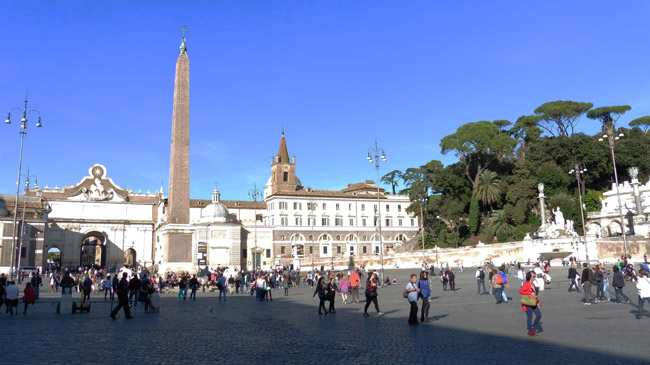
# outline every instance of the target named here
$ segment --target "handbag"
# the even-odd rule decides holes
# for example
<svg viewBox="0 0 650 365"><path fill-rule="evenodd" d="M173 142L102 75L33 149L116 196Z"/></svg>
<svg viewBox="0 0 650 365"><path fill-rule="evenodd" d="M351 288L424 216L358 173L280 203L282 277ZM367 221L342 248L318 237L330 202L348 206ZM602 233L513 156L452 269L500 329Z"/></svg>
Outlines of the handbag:
<svg viewBox="0 0 650 365"><path fill-rule="evenodd" d="M408 298L408 294L410 294L405 290L404 289L403 296L404 298Z"/></svg>
<svg viewBox="0 0 650 365"><path fill-rule="evenodd" d="M533 307L537 306L538 299L533 295L522 295L521 298L521 304L524 305Z"/></svg>

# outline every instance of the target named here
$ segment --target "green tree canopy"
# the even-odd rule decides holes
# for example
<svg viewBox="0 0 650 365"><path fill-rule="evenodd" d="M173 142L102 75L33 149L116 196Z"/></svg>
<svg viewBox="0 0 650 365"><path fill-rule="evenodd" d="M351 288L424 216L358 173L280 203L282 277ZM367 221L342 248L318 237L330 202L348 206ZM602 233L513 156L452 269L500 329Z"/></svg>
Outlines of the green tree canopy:
<svg viewBox="0 0 650 365"><path fill-rule="evenodd" d="M440 145L443 155L453 150L465 168L465 174L474 189L478 184L480 174L489 167L492 162L511 157L517 142L506 133L500 133L500 129L497 125L487 121L478 121L480 122L468 123L460 126L455 133L447 136L442 139Z"/></svg>
<svg viewBox="0 0 650 365"><path fill-rule="evenodd" d="M399 182L402 178L402 172L398 170L394 170L386 174L381 178L381 182L382 182L391 186L393 195L397 194L396 193L396 187L399 183Z"/></svg>
<svg viewBox="0 0 650 365"><path fill-rule="evenodd" d="M618 106L601 107L591 110L587 113L587 117L591 119L598 120L602 123L603 127L614 126L616 122L623 114L632 108L628 105L622 105Z"/></svg>
<svg viewBox="0 0 650 365"><path fill-rule="evenodd" d="M648 132L650 128L650 116L646 116L639 118L635 119L628 124L633 127L637 127L641 128L644 132Z"/></svg>
<svg viewBox="0 0 650 365"><path fill-rule="evenodd" d="M538 126L552 136L560 136L569 137L574 133L574 129L578 122L581 116L594 106L592 103L585 102L563 101L548 102L536 108L534 112L539 118Z"/></svg>

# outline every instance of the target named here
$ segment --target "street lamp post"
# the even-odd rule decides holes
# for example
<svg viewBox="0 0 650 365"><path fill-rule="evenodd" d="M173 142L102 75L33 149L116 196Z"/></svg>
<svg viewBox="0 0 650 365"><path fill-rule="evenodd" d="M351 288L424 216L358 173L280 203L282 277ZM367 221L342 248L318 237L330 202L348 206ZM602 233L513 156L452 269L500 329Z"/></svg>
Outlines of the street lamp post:
<svg viewBox="0 0 650 365"><path fill-rule="evenodd" d="M422 251L424 270L426 270L425 248L425 242L426 234L424 225L423 206L428 200L426 196L422 195L420 203L421 213L421 220L422 240Z"/></svg>
<svg viewBox="0 0 650 365"><path fill-rule="evenodd" d="M42 127L40 111L34 110L28 110L28 101L26 96L24 109L14 107L9 110L7 118L5 121L6 124L11 124L11 111L18 110L22 113L20 131L19 133L21 142L20 145L19 161L17 183L17 187L14 207L13 230L12 242L11 261L10 265L11 269L10 277L13 279L15 274L16 264L15 259L17 258L16 251L17 218L21 175L23 150L24 146L24 140L27 133L27 124L28 120L27 116L31 113L34 112L38 114L38 121L36 125L38 128Z"/></svg>
<svg viewBox="0 0 650 365"><path fill-rule="evenodd" d="M316 272L314 265L314 253L315 255L314 248L314 227L316 223L315 217L315 213L314 213L316 206L316 202L312 200L308 203L310 204L309 208L311 212L311 217L308 217L308 224L310 219L311 219L311 228L312 232L311 239L311 254L312 268L312 272Z"/></svg>
<svg viewBox="0 0 650 365"><path fill-rule="evenodd" d="M257 216L256 212L257 204L257 199L261 197L262 195L260 191L256 188L256 184L254 184L254 188L249 190L248 195L248 197L253 199L254 201L254 249L249 251L252 253L250 254L254 257L251 258L253 263L253 270L255 270L255 253L254 251L258 250L257 243L257 234L256 230L257 222Z"/></svg>
<svg viewBox="0 0 650 365"><path fill-rule="evenodd" d="M615 141L619 139L625 135L622 133L615 135L615 124L613 123L602 124L607 129L607 133L597 140L602 141L607 138L611 153L615 180L619 211L621 222L621 226L622 234L624 242L624 249L625 257L628 258L627 242L625 228L625 223L622 210L622 206L619 187L616 165L614 147L615 149Z"/></svg>
<svg viewBox="0 0 650 365"><path fill-rule="evenodd" d="M381 229L381 213L380 192L379 169L379 161L380 157L385 163L387 161L384 150L378 146L376 138L374 148L370 148L368 152L367 159L370 163L373 163L373 153L374 155L374 160L377 177L377 223L379 236L379 240L380 248L379 246L381 265L381 281L383 284L384 277L384 273L383 252L384 254L383 239Z"/></svg>
<svg viewBox="0 0 650 365"><path fill-rule="evenodd" d="M582 225L583 229L583 235L585 247L585 251L586 259L587 263L589 263L589 258L587 240L587 228L585 224L584 213L584 209L582 199L582 186L580 176L580 174L585 174L588 170L576 162L573 169L569 171L569 174L575 173L576 178L578 186L580 208Z"/></svg>
<svg viewBox="0 0 650 365"><path fill-rule="evenodd" d="M19 242L17 255L17 259L16 272L18 273L20 270L20 264L23 244L23 240L25 235L25 222L26 200L26 193L24 193L23 198L23 205L21 221L21 229ZM33 177L35 178L35 188L37 189L39 188L37 178L29 173L29 167L27 174L22 176L26 178L25 183L25 192L30 189L30 178ZM21 276L17 274L18 278L18 282L21 283Z"/></svg>

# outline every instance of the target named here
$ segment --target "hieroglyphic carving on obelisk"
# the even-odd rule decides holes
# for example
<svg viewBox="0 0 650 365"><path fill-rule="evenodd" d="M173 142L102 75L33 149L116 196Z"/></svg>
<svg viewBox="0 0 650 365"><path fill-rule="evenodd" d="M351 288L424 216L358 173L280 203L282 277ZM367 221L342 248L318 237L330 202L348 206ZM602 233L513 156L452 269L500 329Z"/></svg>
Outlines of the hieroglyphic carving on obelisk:
<svg viewBox="0 0 650 365"><path fill-rule="evenodd" d="M189 63L185 41L185 25L181 30L183 34L180 52L176 65L175 83L173 107L172 133L170 166L169 195L167 217L167 222L173 224L189 224L190 182L190 131L189 108Z"/></svg>

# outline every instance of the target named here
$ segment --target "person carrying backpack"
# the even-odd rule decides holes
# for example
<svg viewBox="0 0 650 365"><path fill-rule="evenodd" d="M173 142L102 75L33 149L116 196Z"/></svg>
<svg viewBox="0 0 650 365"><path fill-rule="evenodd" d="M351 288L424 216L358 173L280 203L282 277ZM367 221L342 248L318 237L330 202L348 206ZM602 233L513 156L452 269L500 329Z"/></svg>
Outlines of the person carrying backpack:
<svg viewBox="0 0 650 365"><path fill-rule="evenodd" d="M492 269L492 282L491 280L492 293L496 300L496 304L500 304L503 300L502 299L502 291L503 279L499 274L498 276L497 271L496 269Z"/></svg>
<svg viewBox="0 0 650 365"><path fill-rule="evenodd" d="M482 268L483 267L478 267L475 276L477 280L477 285L478 289L477 295L488 294L488 293L485 286L485 273ZM483 289L481 293L481 287L481 285Z"/></svg>

